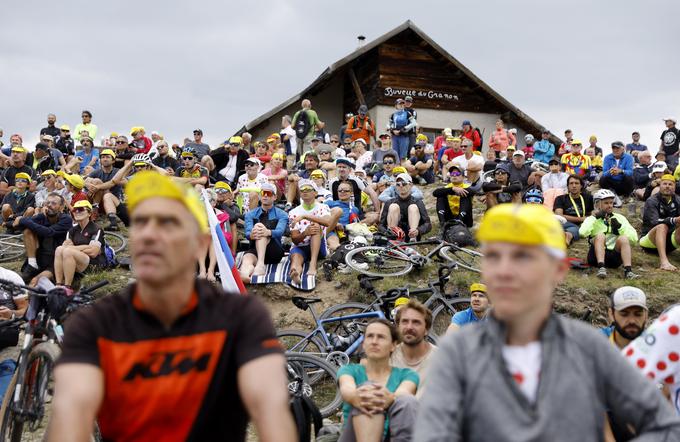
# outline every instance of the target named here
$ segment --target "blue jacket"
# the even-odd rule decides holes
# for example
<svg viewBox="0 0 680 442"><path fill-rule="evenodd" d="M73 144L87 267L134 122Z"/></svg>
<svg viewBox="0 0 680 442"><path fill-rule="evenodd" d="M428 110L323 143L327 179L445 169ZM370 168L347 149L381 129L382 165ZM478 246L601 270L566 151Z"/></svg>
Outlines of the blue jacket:
<svg viewBox="0 0 680 442"><path fill-rule="evenodd" d="M610 170L616 166L616 160L613 154L610 154L605 157L603 163L603 176L607 176L617 181L622 180L625 176L632 177L633 173L634 161L633 156L625 152L619 160L618 168L622 170L624 174L611 175Z"/></svg>
<svg viewBox="0 0 680 442"><path fill-rule="evenodd" d="M272 231L272 239L280 243L289 221L288 214L284 211L276 207L272 207L268 212L269 220L276 220L276 227ZM247 212L245 216L245 234L246 238L250 239L250 235L253 227L259 220L262 213L262 208L259 206Z"/></svg>
<svg viewBox="0 0 680 442"><path fill-rule="evenodd" d="M555 146L548 140L540 140L533 145L534 149L534 154L533 159L540 162L547 163L552 159L555 154Z"/></svg>

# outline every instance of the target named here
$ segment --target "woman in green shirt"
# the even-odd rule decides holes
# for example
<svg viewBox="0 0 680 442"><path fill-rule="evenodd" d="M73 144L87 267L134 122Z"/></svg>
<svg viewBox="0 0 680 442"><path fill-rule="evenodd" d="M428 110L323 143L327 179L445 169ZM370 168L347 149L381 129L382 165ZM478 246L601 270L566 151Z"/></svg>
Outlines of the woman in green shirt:
<svg viewBox="0 0 680 442"><path fill-rule="evenodd" d="M409 368L398 368L390 366L390 356L399 342L398 331L392 323L384 319L375 319L369 323L365 331L363 345L366 356L365 364L351 364L341 367L338 372L339 388L344 401L343 412L345 428L338 442L365 441L380 441L389 434L391 442L410 441L417 410L417 401L414 396L419 382L418 374Z"/></svg>

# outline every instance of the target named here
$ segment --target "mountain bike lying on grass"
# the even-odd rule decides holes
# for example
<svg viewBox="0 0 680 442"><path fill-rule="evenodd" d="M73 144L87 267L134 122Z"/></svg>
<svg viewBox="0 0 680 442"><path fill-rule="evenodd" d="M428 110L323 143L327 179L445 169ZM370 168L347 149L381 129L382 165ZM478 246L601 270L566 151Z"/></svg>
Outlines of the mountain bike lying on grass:
<svg viewBox="0 0 680 442"><path fill-rule="evenodd" d="M315 408L323 419L332 415L342 406L342 400L337 383L337 367L321 358L310 354L302 353L286 353L287 363L288 387L291 398L292 406L299 432L304 428L309 429L309 425L298 421L300 417L314 417ZM320 422L314 422L316 433L321 428Z"/></svg>
<svg viewBox="0 0 680 442"><path fill-rule="evenodd" d="M52 374L56 361L59 356L64 335L61 323L68 314L79 308L94 303L94 297L90 294L95 290L106 285L109 281L102 281L90 287L68 296L62 288L56 287L46 278L41 278L36 288L28 287L0 279L0 288L12 294L22 294L27 292L29 296L29 306L24 317L0 323L0 327L12 325L8 323L25 322L24 339L16 370L4 397L0 411L0 441L10 440L16 442L22 440L22 435L27 428L30 433L40 429L44 431L47 420L46 401L52 396L54 385Z"/></svg>

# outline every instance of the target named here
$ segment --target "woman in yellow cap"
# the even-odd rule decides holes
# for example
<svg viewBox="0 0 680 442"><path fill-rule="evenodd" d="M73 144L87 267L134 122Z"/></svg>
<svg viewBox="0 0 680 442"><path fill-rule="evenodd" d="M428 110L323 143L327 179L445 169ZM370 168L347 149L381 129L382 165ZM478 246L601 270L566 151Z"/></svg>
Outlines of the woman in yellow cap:
<svg viewBox="0 0 680 442"><path fill-rule="evenodd" d="M61 246L57 247L55 254L54 271L56 284L63 286L68 290L70 290L76 272L83 272L90 266L104 267L106 263L104 231L91 220L92 206L87 200L80 200L75 203L71 212L75 223L72 229L68 232L65 240Z"/></svg>

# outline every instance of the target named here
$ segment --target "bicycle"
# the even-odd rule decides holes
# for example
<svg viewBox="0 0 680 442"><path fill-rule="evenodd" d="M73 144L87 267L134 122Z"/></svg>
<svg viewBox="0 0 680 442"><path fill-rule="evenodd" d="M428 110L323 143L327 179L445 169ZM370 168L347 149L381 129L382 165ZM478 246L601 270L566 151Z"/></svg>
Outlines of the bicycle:
<svg viewBox="0 0 680 442"><path fill-rule="evenodd" d="M385 292L379 292L373 285L373 281L383 280L383 277L369 277L365 275L358 275L360 287L376 298L369 304L355 302L343 303L329 308L320 315L321 319L327 319L333 317L379 310L386 314L387 319L392 320L391 310L386 311L384 304L386 299L396 299L400 297L415 297L429 295L422 304L432 312L432 324L428 336L433 337L435 341L445 334L454 314L470 307L470 298L462 297L458 292L446 293L445 286L449 279L451 271L455 269L455 264L439 266L437 280L428 282L427 287L412 289L405 287L389 289Z"/></svg>
<svg viewBox="0 0 680 442"><path fill-rule="evenodd" d="M65 316L79 308L94 303L92 292L109 283L102 281L67 298L63 289L54 286L46 278L41 278L36 288L28 287L0 279L0 287L11 293L29 293L29 306L24 317L16 320L26 323L24 330L24 338L16 369L5 395L0 410L0 440L20 441L26 426L31 433L43 427L46 414L45 406L48 395L52 396L53 388L52 370L60 354L60 349L63 339L63 330L60 323ZM99 431L93 427L94 435Z"/></svg>
<svg viewBox="0 0 680 442"><path fill-rule="evenodd" d="M304 353L286 353L287 362L288 384L289 394L294 397L302 397L309 398L315 405L323 418L331 416L342 406L342 398L337 387L337 369L334 365L319 357Z"/></svg>
<svg viewBox="0 0 680 442"><path fill-rule="evenodd" d="M436 256L454 264L458 267L473 272L480 273L479 266L479 260L483 255L478 251L466 248L437 237L408 243L391 240L384 241L382 245L365 246L356 248L348 252L345 257L346 265L358 272L368 276L379 277L392 277L405 275L415 268L420 269L424 267ZM422 255L412 247L425 245L435 245L427 254Z"/></svg>
<svg viewBox="0 0 680 442"><path fill-rule="evenodd" d="M105 243L113 249L116 255L127 247L127 239L121 234L108 231L104 231Z"/></svg>
<svg viewBox="0 0 680 442"><path fill-rule="evenodd" d="M21 234L5 234L0 234L0 262L9 262L18 260L23 257L25 251L23 242L23 238Z"/></svg>

